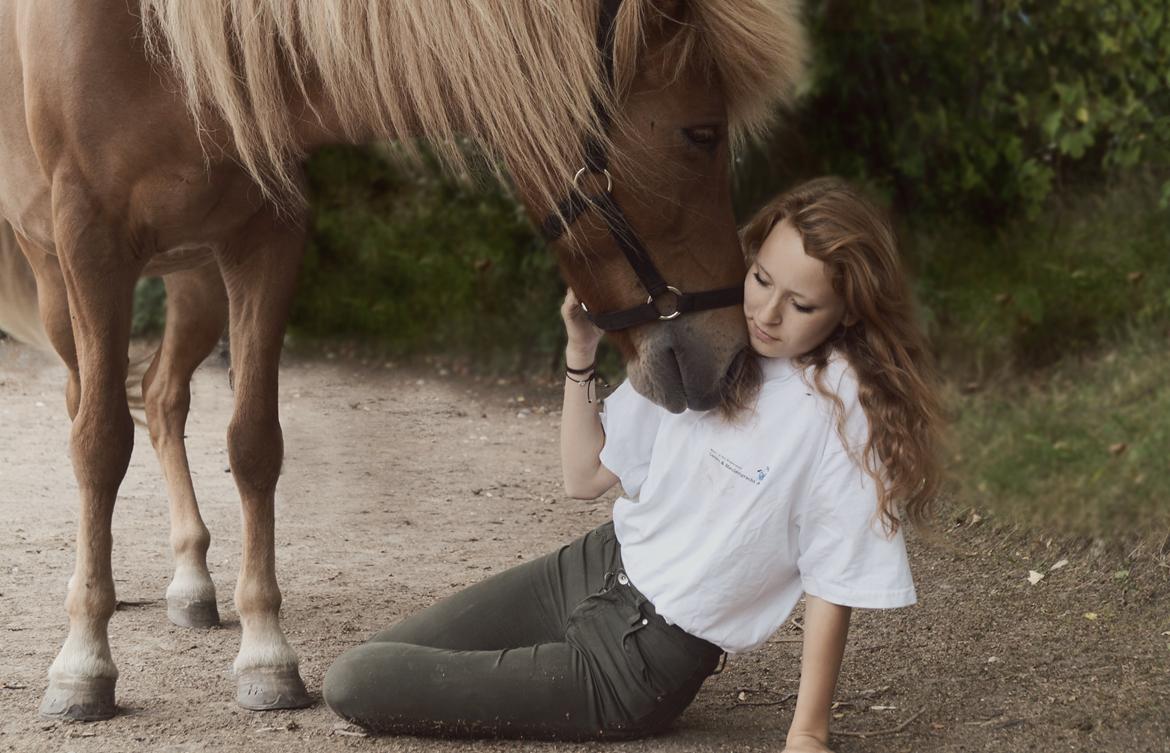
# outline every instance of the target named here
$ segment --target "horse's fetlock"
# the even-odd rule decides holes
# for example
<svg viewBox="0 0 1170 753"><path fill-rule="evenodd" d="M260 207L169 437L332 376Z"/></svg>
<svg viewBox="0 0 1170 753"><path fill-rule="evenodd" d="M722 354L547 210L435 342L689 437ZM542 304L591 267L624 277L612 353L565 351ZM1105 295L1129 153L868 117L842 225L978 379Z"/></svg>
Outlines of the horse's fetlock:
<svg viewBox="0 0 1170 753"><path fill-rule="evenodd" d="M200 526L196 529L173 533L171 543L173 553L177 559L187 559L192 557L205 558L211 542L211 536L206 526Z"/></svg>

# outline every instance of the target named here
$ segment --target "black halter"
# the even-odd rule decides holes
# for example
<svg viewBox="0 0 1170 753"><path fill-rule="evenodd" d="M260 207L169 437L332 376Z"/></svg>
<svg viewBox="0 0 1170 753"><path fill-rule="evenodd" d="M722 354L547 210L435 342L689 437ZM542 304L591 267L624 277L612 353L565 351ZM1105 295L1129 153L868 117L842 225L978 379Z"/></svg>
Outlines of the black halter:
<svg viewBox="0 0 1170 753"><path fill-rule="evenodd" d="M591 135L585 139L585 165L574 175L570 192L540 224L545 239L552 242L564 235L570 225L592 206L601 214L611 234L649 295L645 303L628 309L601 314L591 312L583 303L582 307L591 321L603 330L616 331L656 321L673 319L683 313L737 305L743 301L742 285L694 293L685 293L665 282L653 263L646 249L612 195L612 178L608 170L608 156L602 143ZM621 0L601 0L597 32L597 41L608 86L612 89L614 80L614 25ZM587 173L602 175L607 183L603 192L587 196L580 187L580 180ZM594 108L603 130L608 132L611 124L610 115L599 101L594 100Z"/></svg>

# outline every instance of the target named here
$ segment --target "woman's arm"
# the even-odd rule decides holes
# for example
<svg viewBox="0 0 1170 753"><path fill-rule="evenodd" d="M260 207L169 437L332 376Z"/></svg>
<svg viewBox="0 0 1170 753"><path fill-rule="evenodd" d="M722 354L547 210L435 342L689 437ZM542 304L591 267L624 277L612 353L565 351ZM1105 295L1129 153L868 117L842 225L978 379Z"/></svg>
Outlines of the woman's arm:
<svg viewBox="0 0 1170 753"><path fill-rule="evenodd" d="M798 695L793 719L788 732L785 752L790 753L809 751L828 751L830 708L842 661L851 613L851 608L833 604L813 595L806 595L802 664Z"/></svg>
<svg viewBox="0 0 1170 753"><path fill-rule="evenodd" d="M579 384L566 375L561 428L561 456L565 491L568 496L580 499L593 499L610 489L619 479L600 463L599 455L604 445L605 436L598 414L600 403L595 399L591 402L592 386ZM561 309L568 339L565 356L567 367L577 370L584 369L593 364L602 333L586 319L574 292L570 288ZM591 375L586 373L573 378L584 379Z"/></svg>

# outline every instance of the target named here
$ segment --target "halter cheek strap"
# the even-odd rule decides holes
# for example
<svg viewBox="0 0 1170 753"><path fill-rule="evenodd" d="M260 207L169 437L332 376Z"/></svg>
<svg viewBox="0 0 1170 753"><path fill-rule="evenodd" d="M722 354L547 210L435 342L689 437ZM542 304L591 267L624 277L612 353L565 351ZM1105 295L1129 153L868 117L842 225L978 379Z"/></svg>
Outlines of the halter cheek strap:
<svg viewBox="0 0 1170 753"><path fill-rule="evenodd" d="M648 294L647 302L617 312L595 313L582 304L582 308L595 325L606 331L616 331L656 321L671 320L684 313L737 305L743 301L742 285L688 294L667 284L653 263L648 252L612 194L613 181L608 169L608 155L602 143L591 135L585 139L585 165L574 176L570 192L541 223L541 231L547 241L553 242L561 238L572 224L591 208L598 211L612 236ZM597 35L598 45L607 84L612 91L614 81L613 30L621 0L601 0ZM603 191L588 196L580 187L580 180L587 173L605 176L606 187ZM594 109L603 130L608 133L612 118L601 102L594 99Z"/></svg>

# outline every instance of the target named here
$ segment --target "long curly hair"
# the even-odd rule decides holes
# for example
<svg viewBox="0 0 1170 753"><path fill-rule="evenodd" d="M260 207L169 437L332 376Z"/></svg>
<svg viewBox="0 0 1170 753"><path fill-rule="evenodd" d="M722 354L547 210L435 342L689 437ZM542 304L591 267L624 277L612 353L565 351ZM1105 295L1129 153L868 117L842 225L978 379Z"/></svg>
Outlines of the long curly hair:
<svg viewBox="0 0 1170 753"><path fill-rule="evenodd" d="M795 360L800 365L813 368L814 387L834 404L838 432L844 442L844 404L824 383L824 371L833 353L843 356L855 372L859 385L859 400L870 426L865 448L849 448L878 488L878 512L890 536L900 528L899 503L915 527L929 530L942 484L940 452L943 422L935 367L925 336L916 318L910 287L898 253L895 234L887 216L851 186L838 178L828 177L808 181L768 202L742 229L741 235L749 264L753 262L766 236L785 219L800 233L806 254L826 264L834 289L846 304L843 322L822 345Z"/></svg>

